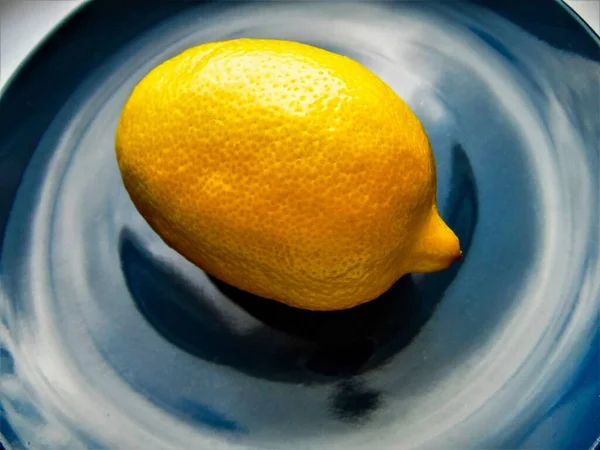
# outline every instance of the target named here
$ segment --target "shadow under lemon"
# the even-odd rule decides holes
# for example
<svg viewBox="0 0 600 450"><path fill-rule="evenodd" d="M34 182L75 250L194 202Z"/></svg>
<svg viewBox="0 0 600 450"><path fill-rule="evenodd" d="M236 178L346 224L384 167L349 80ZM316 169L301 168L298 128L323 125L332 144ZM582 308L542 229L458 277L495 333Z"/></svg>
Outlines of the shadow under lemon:
<svg viewBox="0 0 600 450"><path fill-rule="evenodd" d="M173 268L153 257L130 230L124 229L120 238L120 257L127 284L138 309L152 326L165 338L182 349L204 360L227 366L252 376L280 382L301 383L336 383L336 388L330 402L332 413L341 420L353 421L364 418L382 402L382 393L368 387L364 381L364 375L382 365L409 344L432 315L444 292L456 276L462 263L457 263L445 271L416 277L408 275L402 278L377 299L350 309L338 311L311 311L298 309L245 292L214 278L208 278L224 296L248 314L254 325L242 333L233 324L225 308L221 309ZM471 167L463 148L457 144L452 148L450 192L441 214L460 239L463 251L467 258L478 215L477 194Z"/></svg>

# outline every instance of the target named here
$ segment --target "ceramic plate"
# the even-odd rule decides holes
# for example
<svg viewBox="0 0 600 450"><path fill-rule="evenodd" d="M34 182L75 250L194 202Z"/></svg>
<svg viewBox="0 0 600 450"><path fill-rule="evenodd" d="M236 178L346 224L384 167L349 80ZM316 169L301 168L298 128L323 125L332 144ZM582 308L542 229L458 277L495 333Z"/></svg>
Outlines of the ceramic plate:
<svg viewBox="0 0 600 450"><path fill-rule="evenodd" d="M600 427L599 97L600 44L597 36L560 2L535 2L256 2L126 1L87 3L56 30L24 64L3 91L0 103L0 428L6 449L440 449L497 448L589 449L597 445ZM440 211L464 243L465 259L448 271L405 277L378 300L355 309L333 313L303 312L265 301L212 279L166 246L137 213L121 184L112 144L119 113L133 86L155 65L195 44L244 36L280 38L302 41L351 56L372 69L402 96L422 120L431 140L438 166Z"/></svg>

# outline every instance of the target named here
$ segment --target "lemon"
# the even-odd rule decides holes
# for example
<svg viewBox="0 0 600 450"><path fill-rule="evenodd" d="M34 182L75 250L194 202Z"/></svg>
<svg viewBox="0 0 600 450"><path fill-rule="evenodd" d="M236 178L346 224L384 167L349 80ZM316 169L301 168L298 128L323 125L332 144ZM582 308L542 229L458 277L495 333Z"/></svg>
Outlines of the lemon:
<svg viewBox="0 0 600 450"><path fill-rule="evenodd" d="M461 256L457 237L440 218L436 206L436 172L432 151L424 127L406 104L378 77L355 60L308 45L280 40L240 39L201 45L187 50L156 67L136 86L125 105L116 132L116 155L124 184L139 212L167 244L205 271L230 284L260 296L309 310L332 310L348 308L376 298L406 273L442 270Z"/></svg>

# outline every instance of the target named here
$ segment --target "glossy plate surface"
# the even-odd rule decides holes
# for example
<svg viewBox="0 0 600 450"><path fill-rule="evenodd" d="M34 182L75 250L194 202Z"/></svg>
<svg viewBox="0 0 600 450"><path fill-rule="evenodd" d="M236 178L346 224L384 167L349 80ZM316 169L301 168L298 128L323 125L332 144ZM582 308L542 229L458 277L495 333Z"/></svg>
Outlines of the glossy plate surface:
<svg viewBox="0 0 600 450"><path fill-rule="evenodd" d="M599 437L600 407L599 311L600 307L599 210L599 42L562 4L499 2L352 2L201 3L199 2L92 2L76 13L33 55L3 92L0 102L0 388L0 427L5 445L15 448L196 449L306 449L591 448ZM380 75L412 106L430 135L438 166L440 211L464 243L465 261L440 274L407 276L375 302L341 313L309 313L266 302L212 279L167 247L137 213L122 186L112 144L120 111L133 86L156 64L198 43L244 36L283 38L314 44L355 58Z"/></svg>

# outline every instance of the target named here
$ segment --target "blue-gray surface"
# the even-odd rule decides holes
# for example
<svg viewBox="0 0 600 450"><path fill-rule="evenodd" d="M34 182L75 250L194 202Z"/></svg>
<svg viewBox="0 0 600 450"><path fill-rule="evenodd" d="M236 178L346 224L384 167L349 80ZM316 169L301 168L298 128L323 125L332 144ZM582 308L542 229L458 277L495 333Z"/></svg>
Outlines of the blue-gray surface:
<svg viewBox="0 0 600 450"><path fill-rule="evenodd" d="M93 2L74 16L34 55L5 91L0 102L0 360L0 427L5 445L17 448L219 449L223 448L306 449L591 448L600 433L599 278L599 42L559 4L502 2L310 3ZM120 109L135 83L153 66L191 45L241 36L283 38L307 42L349 55L373 69L408 102L427 127L438 163L440 211L464 242L465 261L441 274L406 277L378 300L350 311L326 313L299 311L256 298L210 278L168 248L137 214L121 184L114 156L113 137Z"/></svg>

